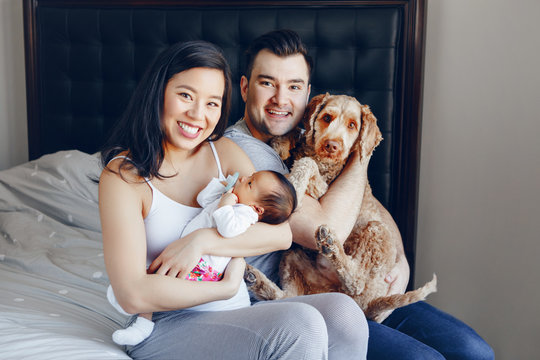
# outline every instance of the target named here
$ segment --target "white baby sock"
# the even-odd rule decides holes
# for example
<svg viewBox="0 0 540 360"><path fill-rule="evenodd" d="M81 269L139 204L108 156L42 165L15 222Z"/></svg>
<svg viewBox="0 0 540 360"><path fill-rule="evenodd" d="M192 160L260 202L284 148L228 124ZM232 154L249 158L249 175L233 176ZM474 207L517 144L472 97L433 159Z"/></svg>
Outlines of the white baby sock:
<svg viewBox="0 0 540 360"><path fill-rule="evenodd" d="M138 344L144 340L150 335L153 330L154 324L153 322L145 318L139 316L133 324L125 329L121 329L114 332L112 336L113 340L116 344L123 345L134 345Z"/></svg>

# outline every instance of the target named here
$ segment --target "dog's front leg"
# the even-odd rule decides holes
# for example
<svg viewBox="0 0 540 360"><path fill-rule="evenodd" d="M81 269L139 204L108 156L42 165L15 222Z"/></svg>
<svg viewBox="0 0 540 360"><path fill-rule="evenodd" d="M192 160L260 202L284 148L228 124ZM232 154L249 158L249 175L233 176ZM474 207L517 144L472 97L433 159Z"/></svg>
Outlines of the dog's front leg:
<svg viewBox="0 0 540 360"><path fill-rule="evenodd" d="M286 297L285 293L272 281L265 276L261 271L254 267L246 263L246 267L244 275L244 279L248 287L254 294L259 300L268 300L281 299Z"/></svg>
<svg viewBox="0 0 540 360"><path fill-rule="evenodd" d="M304 195L307 194L316 199L318 199L327 192L328 186L320 174L318 166L315 160L309 157L305 157L297 160L294 163L288 178L295 188L297 193L298 202L300 203Z"/></svg>
<svg viewBox="0 0 540 360"><path fill-rule="evenodd" d="M361 294L364 290L367 279L361 278L362 274L357 271L356 266L352 258L347 255L344 250L342 244L338 241L330 230L326 225L321 225L316 232L316 240L320 253L330 261L334 267L342 284L345 293L354 298Z"/></svg>

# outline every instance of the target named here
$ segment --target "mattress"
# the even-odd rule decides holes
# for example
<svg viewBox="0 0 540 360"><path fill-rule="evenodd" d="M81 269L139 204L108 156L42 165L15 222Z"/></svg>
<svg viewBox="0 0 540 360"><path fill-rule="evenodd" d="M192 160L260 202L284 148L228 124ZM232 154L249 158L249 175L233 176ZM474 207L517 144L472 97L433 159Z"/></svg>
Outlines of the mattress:
<svg viewBox="0 0 540 360"><path fill-rule="evenodd" d="M118 313L106 300L106 291L108 280L104 265L99 217L97 180L101 170L98 156L76 151L61 151L0 172L0 346L2 359L124 359L129 358L120 347L112 342L111 335L114 330L125 326L128 317Z"/></svg>

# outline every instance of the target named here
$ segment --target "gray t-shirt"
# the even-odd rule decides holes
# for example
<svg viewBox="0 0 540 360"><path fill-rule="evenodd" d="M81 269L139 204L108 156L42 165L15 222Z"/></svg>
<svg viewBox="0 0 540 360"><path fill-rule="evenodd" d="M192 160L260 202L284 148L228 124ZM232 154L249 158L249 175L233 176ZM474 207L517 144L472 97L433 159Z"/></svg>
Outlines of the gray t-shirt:
<svg viewBox="0 0 540 360"><path fill-rule="evenodd" d="M287 168L278 155L270 146L252 136L250 131L243 119L240 119L237 123L229 127L225 132L225 136L233 141L242 148L249 157L257 171L264 170L273 170L285 174L289 172ZM270 253L246 258L246 262L262 271L271 280L279 285L279 265L283 252L282 250ZM252 301L257 301L252 297Z"/></svg>
<svg viewBox="0 0 540 360"><path fill-rule="evenodd" d="M237 123L227 128L224 135L232 140L244 150L251 160L257 171L264 170L273 170L286 175L289 171L288 169L273 148L267 144L252 136L252 135L244 119L240 119Z"/></svg>

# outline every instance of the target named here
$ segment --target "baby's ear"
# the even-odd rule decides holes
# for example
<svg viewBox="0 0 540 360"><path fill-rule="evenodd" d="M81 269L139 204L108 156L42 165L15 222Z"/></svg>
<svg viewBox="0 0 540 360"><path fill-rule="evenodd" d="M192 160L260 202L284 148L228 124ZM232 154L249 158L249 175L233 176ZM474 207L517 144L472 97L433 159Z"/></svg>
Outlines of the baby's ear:
<svg viewBox="0 0 540 360"><path fill-rule="evenodd" d="M260 217L264 212L264 208L262 206L256 205L251 205L251 206Z"/></svg>

